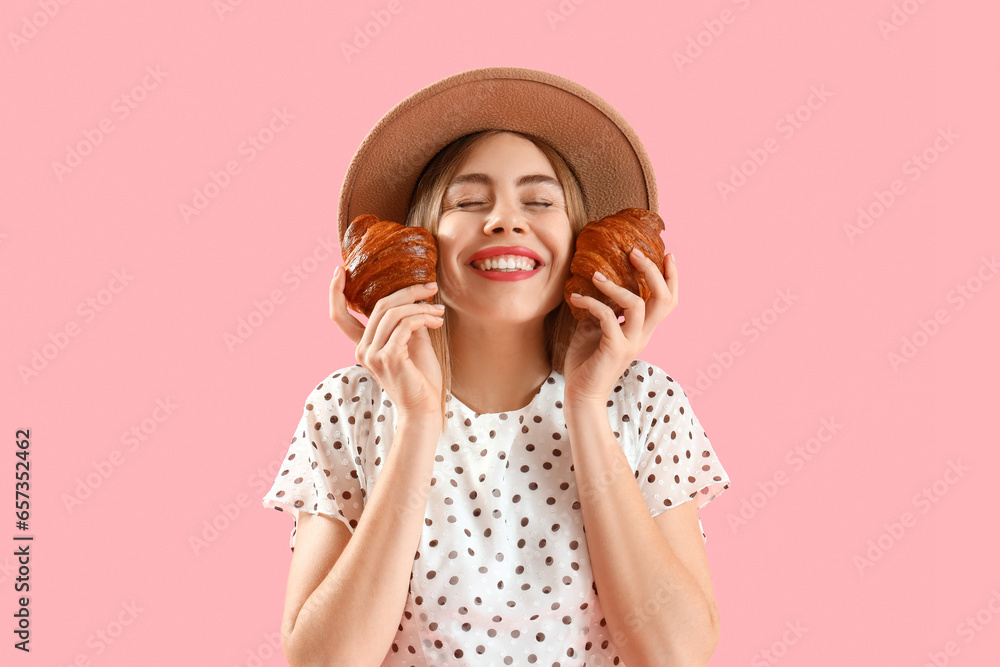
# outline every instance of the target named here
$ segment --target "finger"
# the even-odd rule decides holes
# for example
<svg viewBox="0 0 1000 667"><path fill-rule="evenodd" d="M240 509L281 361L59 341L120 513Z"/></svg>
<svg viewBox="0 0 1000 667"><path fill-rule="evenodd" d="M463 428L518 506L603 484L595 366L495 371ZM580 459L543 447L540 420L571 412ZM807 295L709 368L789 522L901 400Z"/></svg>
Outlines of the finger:
<svg viewBox="0 0 1000 667"><path fill-rule="evenodd" d="M414 302L418 300L432 298L437 288L436 284L433 288L429 288L424 284L415 284L396 291L378 300L369 316L365 329L359 341L362 353L371 346L371 342L377 331L379 323L387 310L393 307Z"/></svg>
<svg viewBox="0 0 1000 667"><path fill-rule="evenodd" d="M665 256L663 260L663 269L642 252L629 254L631 261L642 273L650 290L650 298L646 305L646 317L655 324L669 313L676 304L676 284L675 267L671 264L670 255Z"/></svg>
<svg viewBox="0 0 1000 667"><path fill-rule="evenodd" d="M664 256L662 267L651 259L647 255L636 249L630 255L630 259L635 267L641 272L649 287L653 298L669 300L672 293L669 289L668 283L671 273L669 254Z"/></svg>
<svg viewBox="0 0 1000 667"><path fill-rule="evenodd" d="M676 305L679 300L679 286L678 275L673 253L669 253L669 259L665 263L665 273L667 276L667 285L673 300L673 304Z"/></svg>
<svg viewBox="0 0 1000 667"><path fill-rule="evenodd" d="M443 323L443 318L424 313L404 318L393 330L386 344L381 350L381 354L399 358L405 353L410 339L415 331L422 327L435 328L440 327Z"/></svg>
<svg viewBox="0 0 1000 667"><path fill-rule="evenodd" d="M438 308L434 305L422 303L411 303L389 309L380 319L374 327L375 331L369 343L371 349L378 350L386 345L392 334L402 321L410 317L419 318L424 315L440 317L444 312L444 308Z"/></svg>
<svg viewBox="0 0 1000 667"><path fill-rule="evenodd" d="M368 322L377 324L386 311L394 307L412 303L426 299L431 299L437 290L436 282L432 288L427 287L428 284L415 284L398 290L378 300L373 308Z"/></svg>
<svg viewBox="0 0 1000 667"><path fill-rule="evenodd" d="M574 305L584 308L594 316L600 324L603 334L614 341L619 341L625 337L612 308L592 297L584 296L575 293L571 295L571 299Z"/></svg>
<svg viewBox="0 0 1000 667"><path fill-rule="evenodd" d="M645 302L640 296L608 279L601 280L599 271L595 273L591 280L598 290L606 294L624 310L624 322L621 329L626 338L632 339L641 332L646 317Z"/></svg>
<svg viewBox="0 0 1000 667"><path fill-rule="evenodd" d="M358 344L365 332L365 326L348 311L345 296L343 292L346 281L344 267L337 267L330 285L330 318L349 338L353 343Z"/></svg>

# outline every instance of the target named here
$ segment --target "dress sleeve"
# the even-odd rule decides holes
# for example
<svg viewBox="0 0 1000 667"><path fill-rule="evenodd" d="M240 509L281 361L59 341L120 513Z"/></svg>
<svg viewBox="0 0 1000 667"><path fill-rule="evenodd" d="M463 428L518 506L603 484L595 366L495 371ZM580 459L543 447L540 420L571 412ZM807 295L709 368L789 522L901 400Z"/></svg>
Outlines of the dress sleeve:
<svg viewBox="0 0 1000 667"><path fill-rule="evenodd" d="M641 381L636 378L641 430L638 437L639 453L636 471L638 484L652 516L656 515L695 498L699 510L730 487L729 477L716 454L702 425L696 417L683 388L661 369L651 364L633 369L643 376ZM702 530L703 542L707 540L699 517L699 526Z"/></svg>
<svg viewBox="0 0 1000 667"><path fill-rule="evenodd" d="M343 522L353 534L361 515L366 495L363 462L367 433L359 432L361 421L356 413L366 405L361 395L367 385L358 382L357 374L348 369L332 375L310 392L283 462L271 488L262 500L264 507L292 514L294 522L290 537L290 548L294 551L299 512L326 516Z"/></svg>

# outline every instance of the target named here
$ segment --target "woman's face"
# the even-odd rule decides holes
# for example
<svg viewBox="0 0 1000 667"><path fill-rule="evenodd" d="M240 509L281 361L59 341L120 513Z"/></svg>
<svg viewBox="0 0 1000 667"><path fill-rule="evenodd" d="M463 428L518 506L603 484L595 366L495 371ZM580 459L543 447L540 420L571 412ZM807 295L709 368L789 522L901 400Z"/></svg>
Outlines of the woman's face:
<svg viewBox="0 0 1000 667"><path fill-rule="evenodd" d="M444 196L437 234L439 257L438 279L442 300L454 315L505 323L522 323L539 320L561 303L565 283L568 278L573 236L562 189L548 158L531 142L515 134L505 133L489 137L476 145L458 169ZM491 261L502 262L509 268L496 271L493 266L481 264L484 253Z"/></svg>

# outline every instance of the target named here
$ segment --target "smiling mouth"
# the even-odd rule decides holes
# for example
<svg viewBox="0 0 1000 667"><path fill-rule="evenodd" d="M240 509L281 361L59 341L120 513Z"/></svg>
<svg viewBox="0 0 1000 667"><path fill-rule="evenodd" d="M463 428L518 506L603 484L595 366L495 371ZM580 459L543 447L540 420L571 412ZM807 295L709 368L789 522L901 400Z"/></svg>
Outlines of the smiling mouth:
<svg viewBox="0 0 1000 667"><path fill-rule="evenodd" d="M522 256L496 256L488 258L474 261L469 265L478 270L493 272L506 272L529 271L535 270L541 266L539 262L528 257Z"/></svg>

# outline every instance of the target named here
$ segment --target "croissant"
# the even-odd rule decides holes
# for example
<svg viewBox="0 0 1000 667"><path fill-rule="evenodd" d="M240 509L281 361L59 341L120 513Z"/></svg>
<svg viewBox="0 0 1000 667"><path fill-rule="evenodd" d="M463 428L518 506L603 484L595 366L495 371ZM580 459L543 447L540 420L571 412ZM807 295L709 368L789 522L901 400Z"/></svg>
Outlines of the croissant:
<svg viewBox="0 0 1000 667"><path fill-rule="evenodd" d="M574 292L597 299L612 308L616 316L621 316L624 311L614 300L596 288L592 281L594 270L599 271L611 281L638 295L645 301L652 295L644 277L631 261L629 257L632 247L636 247L648 257L662 270L665 248L660 234L665 228L663 221L657 214L644 209L628 208L599 220L590 222L578 233L575 250L570 267L572 275L566 283L564 293L573 315L579 322L591 318L590 310L572 304L569 296Z"/></svg>
<svg viewBox="0 0 1000 667"><path fill-rule="evenodd" d="M402 288L436 280L437 248L436 240L427 229L420 227L408 227L392 221L380 221L376 215L362 214L353 220L344 234L343 242L346 280L344 292L348 306L369 318L378 300ZM431 303L433 296L420 301Z"/></svg>

